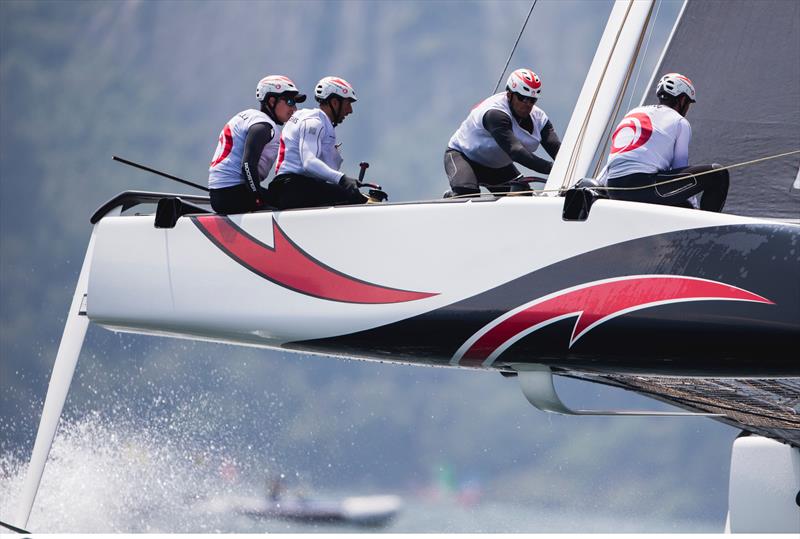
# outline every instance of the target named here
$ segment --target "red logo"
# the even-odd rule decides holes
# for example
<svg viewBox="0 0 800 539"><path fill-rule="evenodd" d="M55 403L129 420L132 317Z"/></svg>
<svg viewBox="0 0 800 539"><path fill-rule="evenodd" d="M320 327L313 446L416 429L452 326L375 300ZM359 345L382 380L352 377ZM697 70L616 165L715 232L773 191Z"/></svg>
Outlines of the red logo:
<svg viewBox="0 0 800 539"><path fill-rule="evenodd" d="M365 304L384 304L405 302L428 298L439 294L402 290L370 283L342 273L317 260L304 251L287 236L273 219L273 247L264 244L238 227L227 217L216 215L192 217L194 224L218 247L232 259L254 273L282 287L310 296L332 301Z"/></svg>
<svg viewBox="0 0 800 539"><path fill-rule="evenodd" d="M596 327L616 317L638 310L677 302L727 300L755 302L773 304L770 300L740 288L718 282L698 278L669 275L639 275L602 280L574 287L539 298L503 315L486 325L463 344L452 358L451 363L470 366L490 365L509 347L522 338L554 322L571 317L577 317L569 342L569 348L584 335Z"/></svg>
<svg viewBox="0 0 800 539"><path fill-rule="evenodd" d="M633 113L624 117L612 135L612 140L610 152L612 155L633 150L641 146L647 142L652 134L652 124L648 115L644 113Z"/></svg>
<svg viewBox="0 0 800 539"><path fill-rule="evenodd" d="M219 137L217 150L218 154L217 153L209 166L214 167L226 158L230 154L233 144L233 139L230 127L227 123Z"/></svg>
<svg viewBox="0 0 800 539"><path fill-rule="evenodd" d="M278 175L281 166L284 160L285 156L286 146L283 137L282 133L279 142L279 150L276 167L275 171L275 175Z"/></svg>

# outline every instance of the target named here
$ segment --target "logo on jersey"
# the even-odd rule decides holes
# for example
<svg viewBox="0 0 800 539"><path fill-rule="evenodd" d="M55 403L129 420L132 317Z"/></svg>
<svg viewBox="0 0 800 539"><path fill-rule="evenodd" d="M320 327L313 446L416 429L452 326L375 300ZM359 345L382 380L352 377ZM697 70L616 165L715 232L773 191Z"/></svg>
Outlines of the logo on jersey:
<svg viewBox="0 0 800 539"><path fill-rule="evenodd" d="M233 145L233 138L230 127L227 123L220 134L217 148L213 159L209 166L214 167L225 159L231 152Z"/></svg>
<svg viewBox="0 0 800 539"><path fill-rule="evenodd" d="M273 219L273 247L266 245L237 226L227 217L216 215L191 217L198 229L229 257L252 272L280 286L305 295L332 301L363 304L386 304L407 302L439 295L435 293L418 292L392 288L364 281L335 270L308 254L290 239Z"/></svg>
<svg viewBox="0 0 800 539"><path fill-rule="evenodd" d="M646 143L652 134L652 124L649 116L645 113L632 113L624 117L613 133L610 152L612 155L627 152L640 147Z"/></svg>
<svg viewBox="0 0 800 539"><path fill-rule="evenodd" d="M284 161L285 157L286 146L284 140L282 133L279 142L279 150L276 167L275 168L275 175L278 176L281 166ZM293 117L289 119L293 119Z"/></svg>
<svg viewBox="0 0 800 539"><path fill-rule="evenodd" d="M529 302L499 317L482 328L463 344L452 358L450 363L470 366L491 365L503 352L520 339L552 323L572 317L577 317L568 344L569 349L582 337L598 326L616 317L639 310L667 304L692 301L730 300L775 304L764 297L724 283L698 278L667 275L636 275L596 281L556 292Z"/></svg>

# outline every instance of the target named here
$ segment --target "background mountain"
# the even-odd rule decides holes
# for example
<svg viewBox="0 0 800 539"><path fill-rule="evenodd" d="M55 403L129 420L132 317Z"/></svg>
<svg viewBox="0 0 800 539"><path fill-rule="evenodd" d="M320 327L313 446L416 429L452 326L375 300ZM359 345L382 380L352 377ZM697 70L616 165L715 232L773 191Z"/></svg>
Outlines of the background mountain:
<svg viewBox="0 0 800 539"><path fill-rule="evenodd" d="M491 93L530 5L526 2L313 2L188 2L182 1L56 2L1 0L0 5L0 323L0 478L10 478L28 457L64 321L90 233L89 216L103 202L126 189L186 192L186 188L110 161L113 153L203 184L221 126L237 111L254 106L254 84L266 73L288 74L307 93L321 76L338 74L354 84L359 96L354 113L337 131L345 158L344 170L354 175L360 160L371 162L369 179L383 184L393 200L435 199L448 187L440 162L448 139L472 105ZM566 418L542 414L530 408L514 382L496 374L364 363L184 341L118 335L91 326L64 411L70 424L132 425L137 432L158 431L207 458L232 459L243 473L257 479L286 472L321 489L418 491L447 469L460 481L473 480L482 485L485 499L541 507L567 507L620 515L632 521L654 515L677 522L701 518L721 526L725 516L729 448L736 431L709 420ZM545 82L541 104L562 136L611 7L611 1L540 1L509 67L532 66ZM563 380L565 398L577 406L659 407L656 403L616 391ZM678 2L663 2L647 57L652 63L677 11ZM16 492L5 488L0 518L7 521ZM640 95L651 73L645 67L635 90ZM507 231L534 237L539 231Z"/></svg>

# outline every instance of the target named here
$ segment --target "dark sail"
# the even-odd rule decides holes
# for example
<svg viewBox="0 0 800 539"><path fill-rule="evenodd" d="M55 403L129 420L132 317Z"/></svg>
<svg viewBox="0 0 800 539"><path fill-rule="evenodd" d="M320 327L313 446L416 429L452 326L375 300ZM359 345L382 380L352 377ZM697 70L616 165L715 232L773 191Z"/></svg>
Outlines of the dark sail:
<svg viewBox="0 0 800 539"><path fill-rule="evenodd" d="M718 163L728 165L800 149L800 3L795 0L689 0L656 76L669 72L679 72L691 78L697 90L697 103L691 107L687 117L692 126L693 136L690 147L690 164ZM731 170L731 185L725 209L726 213L766 217L800 219L800 189L793 188L800 165L800 153L791 156ZM652 87L645 102L655 103Z"/></svg>

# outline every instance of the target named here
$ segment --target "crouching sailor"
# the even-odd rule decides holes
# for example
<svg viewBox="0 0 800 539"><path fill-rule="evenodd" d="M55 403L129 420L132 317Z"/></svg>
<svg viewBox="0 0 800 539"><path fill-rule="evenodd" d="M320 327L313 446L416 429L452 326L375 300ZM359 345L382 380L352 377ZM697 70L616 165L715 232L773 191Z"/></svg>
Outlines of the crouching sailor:
<svg viewBox="0 0 800 539"><path fill-rule="evenodd" d="M517 69L508 78L505 92L489 97L475 107L451 138L444 156L444 166L451 188L444 196L479 194L480 184L493 192L523 191L528 188L514 162L540 173L548 174L552 167L552 162L534 155L540 144L554 160L560 147L560 141L546 113L535 105L541 92L541 81L537 74L528 69Z"/></svg>
<svg viewBox="0 0 800 539"><path fill-rule="evenodd" d="M281 127L297 109L297 103L302 103L306 98L288 77L272 75L264 78L257 84L256 97L261 104L260 110L250 109L242 111L229 120L222 130L216 150L209 169L209 184L211 205L215 212L225 214L243 213L266 208L265 190L260 184L267 176L277 157Z"/></svg>
<svg viewBox="0 0 800 539"><path fill-rule="evenodd" d="M320 80L315 88L315 98L320 108L301 110L294 114L282 132L276 175L268 189L269 198L276 207L283 209L365 203L367 198L358 191L358 181L339 170L343 161L336 140L335 128L353 111L352 104L357 101L353 87L345 79L329 76Z"/></svg>
<svg viewBox="0 0 800 539"><path fill-rule="evenodd" d="M691 104L695 102L695 89L690 79L677 73L668 73L661 78L655 90L660 104L639 107L629 111L613 132L610 152L607 163L597 180L611 188L608 192L609 198L684 207L694 207L691 198L701 193L699 205L700 209L717 212L721 211L725 203L729 185L729 175L727 170L712 171L720 165L706 165L688 166L688 150L691 137L691 127L685 117Z"/></svg>

